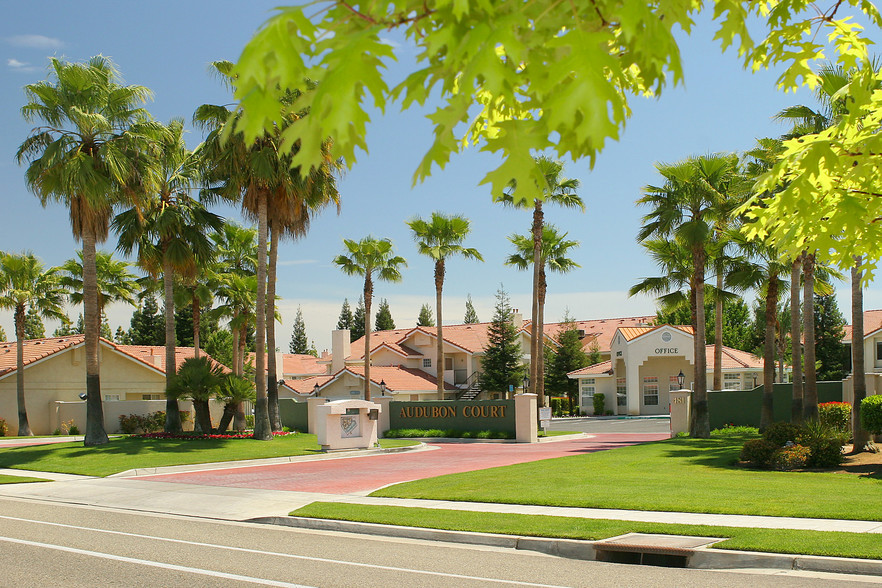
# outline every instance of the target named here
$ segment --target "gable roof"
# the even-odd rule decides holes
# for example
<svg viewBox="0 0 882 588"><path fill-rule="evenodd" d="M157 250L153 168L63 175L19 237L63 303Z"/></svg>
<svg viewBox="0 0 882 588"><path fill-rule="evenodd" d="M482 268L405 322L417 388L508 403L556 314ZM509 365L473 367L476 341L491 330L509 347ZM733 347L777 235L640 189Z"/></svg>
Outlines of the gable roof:
<svg viewBox="0 0 882 588"><path fill-rule="evenodd" d="M609 360L569 372L567 375L571 378L583 376L606 375L612 375L613 372L612 367L612 362Z"/></svg>
<svg viewBox="0 0 882 588"><path fill-rule="evenodd" d="M763 370L763 359L749 352L723 346L721 365L723 371L758 370ZM613 374L611 359L573 371L566 374L571 378L590 376L604 376ZM708 362L707 369L709 373L715 369L714 345L707 345L706 352Z"/></svg>
<svg viewBox="0 0 882 588"><path fill-rule="evenodd" d="M590 352L595 343L599 351L608 353L611 347L612 340L617 329L627 327L644 327L652 325L655 321L656 316L642 316L574 321L576 328L584 333L581 339L583 351ZM555 340L567 323L549 323L544 325L545 334Z"/></svg>
<svg viewBox="0 0 882 588"><path fill-rule="evenodd" d="M867 310L863 312L864 334L865 338L879 331L882 327L882 310L876 309L878 310ZM845 332L842 341L845 343L851 343L853 336L853 325L849 324L844 327Z"/></svg>
<svg viewBox="0 0 882 588"><path fill-rule="evenodd" d="M281 356L282 361L281 366L277 366L278 375L281 377L285 374L299 375L320 375L327 373L326 363L329 358L324 358L323 363L319 363L321 359L312 355L306 354L300 354L282 353ZM252 365L255 363L255 352L248 352L245 357L247 362L250 361Z"/></svg>
<svg viewBox="0 0 882 588"><path fill-rule="evenodd" d="M386 389L391 392L431 392L437 390L437 379L429 374L418 369L398 365L396 366L371 366L371 382L379 387L381 381L386 385ZM286 385L299 394L311 394L316 383L323 387L347 373L364 380L364 366L347 366L331 376L323 376L294 381L286 381ZM445 382L445 389L452 391L458 390L455 386Z"/></svg>
<svg viewBox="0 0 882 588"><path fill-rule="evenodd" d="M618 328L617 330L621 332L626 341L631 341L664 327L668 327L679 330L690 336L693 336L693 330L691 326L673 325L656 325L658 326L628 327Z"/></svg>

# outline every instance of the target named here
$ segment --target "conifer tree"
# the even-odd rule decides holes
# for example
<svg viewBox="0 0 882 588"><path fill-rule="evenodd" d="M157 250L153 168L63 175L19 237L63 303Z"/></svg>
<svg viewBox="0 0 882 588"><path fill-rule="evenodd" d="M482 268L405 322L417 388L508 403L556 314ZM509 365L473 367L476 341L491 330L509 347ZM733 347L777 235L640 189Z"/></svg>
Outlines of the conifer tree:
<svg viewBox="0 0 882 588"><path fill-rule="evenodd" d="M480 378L480 385L483 390L495 392L508 392L511 387L520 388L525 372L525 367L522 363L522 352L518 333L512 322L513 312L507 292L501 286L496 295L496 304L493 318L488 331L488 345L484 350L484 356Z"/></svg>
<svg viewBox="0 0 882 588"><path fill-rule="evenodd" d="M302 309L298 307L293 326L292 337L289 346L290 353L295 354L308 354L310 350L308 345L308 341L305 324L302 313Z"/></svg>
<svg viewBox="0 0 882 588"><path fill-rule="evenodd" d="M561 329L558 333L556 339L557 345L556 349L547 349L548 360L546 362L546 386L549 392L554 395L565 395L569 398L571 408L577 407L578 381L568 378L567 373L590 365L590 358L583 350L577 326L568 314L563 318Z"/></svg>
<svg viewBox="0 0 882 588"><path fill-rule="evenodd" d="M384 298L380 301L375 318L375 326L374 331L392 330L396 328L387 299Z"/></svg>
<svg viewBox="0 0 882 588"><path fill-rule="evenodd" d="M423 304L421 307L416 325L417 326L435 326L435 323L432 310L429 304Z"/></svg>
<svg viewBox="0 0 882 588"><path fill-rule="evenodd" d="M7 338L5 332L1 326L0 328L0 341L6 342Z"/></svg>
<svg viewBox="0 0 882 588"><path fill-rule="evenodd" d="M73 323L68 316L65 315L60 318L60 325L53 333L53 337L64 337L69 336L75 334L74 327Z"/></svg>
<svg viewBox="0 0 882 588"><path fill-rule="evenodd" d="M347 329L352 331L354 318L347 299L345 297L341 310L336 328L339 330Z"/></svg>
<svg viewBox="0 0 882 588"><path fill-rule="evenodd" d="M819 365L817 372L817 381L825 381L842 380L847 370L846 363L846 348L842 342L846 322L839 309L834 295L820 296L816 295L814 305L815 343L815 349L816 359Z"/></svg>
<svg viewBox="0 0 882 588"><path fill-rule="evenodd" d="M116 343L125 345L128 344L128 336L125 330L120 326L118 326L114 336L114 339Z"/></svg>
<svg viewBox="0 0 882 588"><path fill-rule="evenodd" d="M103 316L100 328L100 337L102 337L109 341L113 341L113 333L109 324L109 322L106 316Z"/></svg>
<svg viewBox="0 0 882 588"><path fill-rule="evenodd" d="M25 317L25 339L39 339L45 337L45 326L39 313L34 308L29 307Z"/></svg>
<svg viewBox="0 0 882 588"><path fill-rule="evenodd" d="M480 322L476 312L474 308L470 294L468 293L465 308L466 308L463 322L466 324L474 324Z"/></svg>
<svg viewBox="0 0 882 588"><path fill-rule="evenodd" d="M130 328L128 332L131 345L142 345L163 346L165 341L164 318L160 315L156 299L149 294L133 313L130 323Z"/></svg>
<svg viewBox="0 0 882 588"><path fill-rule="evenodd" d="M364 325L365 311L363 297L360 296L354 312L350 332L350 339L352 343L364 336Z"/></svg>

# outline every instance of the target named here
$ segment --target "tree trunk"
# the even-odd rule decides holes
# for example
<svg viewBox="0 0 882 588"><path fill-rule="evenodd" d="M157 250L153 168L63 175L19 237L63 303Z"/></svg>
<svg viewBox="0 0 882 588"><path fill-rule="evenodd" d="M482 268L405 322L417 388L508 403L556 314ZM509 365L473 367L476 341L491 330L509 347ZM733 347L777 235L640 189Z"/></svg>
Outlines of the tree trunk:
<svg viewBox="0 0 882 588"><path fill-rule="evenodd" d="M811 254L806 254L803 266L804 276L804 317L803 315L805 344L804 361L805 382L804 391L804 418L809 419L817 417L817 406L818 402L816 376L816 368L814 316L814 270L815 256Z"/></svg>
<svg viewBox="0 0 882 588"><path fill-rule="evenodd" d="M174 291L174 269L167 252L167 246L163 251L163 268L165 327L165 368L166 390L170 390L176 373L176 360L175 356L176 346ZM182 433L182 424L177 399L167 394L166 399L166 413L164 430L168 433ZM196 405L194 400L194 411Z"/></svg>
<svg viewBox="0 0 882 588"><path fill-rule="evenodd" d="M723 300L721 295L723 288L723 275L721 271L717 271L716 282L717 295L715 299L714 354L713 390L721 390L723 386L722 375L722 360L723 316Z"/></svg>
<svg viewBox="0 0 882 588"><path fill-rule="evenodd" d="M530 382L533 387L531 391L537 394L537 407L545 407L544 395L540 397L537 386L540 356L539 349L542 333L538 332L539 322L539 291L541 256L542 232L544 219L541 200L536 199L534 207L532 230L533 240L533 269L531 323L531 339L530 352L531 356L530 367Z"/></svg>
<svg viewBox="0 0 882 588"><path fill-rule="evenodd" d="M436 356L437 400L444 400L444 361L442 315L442 298L443 284L445 276L445 260L442 258L435 261L436 315Z"/></svg>
<svg viewBox="0 0 882 588"><path fill-rule="evenodd" d="M760 430L764 431L774 422L773 401L773 388L775 373L775 327L778 291L778 278L770 273L767 288L765 304L765 335L763 360L763 385L762 404L760 424Z"/></svg>
<svg viewBox="0 0 882 588"><path fill-rule="evenodd" d="M545 349L544 340L544 309L547 290L547 286L545 268L545 260L542 258L540 266L540 275L538 305L538 331L540 335L537 347L538 358L537 375L535 390L544 407L546 403L545 386L545 377L544 354Z"/></svg>
<svg viewBox="0 0 882 588"><path fill-rule="evenodd" d="M16 384L18 415L18 436L32 436L33 434L29 426L25 399L23 345L25 334L25 325L26 317L24 304L18 304L15 308L14 318L16 335L16 363L17 367L16 380Z"/></svg>
<svg viewBox="0 0 882 588"><path fill-rule="evenodd" d="M706 335L704 299L706 256L704 250L699 247L694 247L692 255L693 261L693 287L695 303L694 370L694 383L691 431L691 436L699 438L710 438L710 430L707 390L706 349Z"/></svg>
<svg viewBox="0 0 882 588"><path fill-rule="evenodd" d="M791 354L792 376L792 391L791 422L796 423L801 423L803 419L803 387L801 349L802 341L800 335L801 331L800 312L800 280L802 260L799 256L792 263L791 269L790 300L792 349Z"/></svg>
<svg viewBox="0 0 882 588"><path fill-rule="evenodd" d="M234 430L241 431L245 430L247 427L247 422L243 402L240 402L235 405L234 411L233 426Z"/></svg>
<svg viewBox="0 0 882 588"><path fill-rule="evenodd" d="M199 427L202 433L208 435L212 433L212 426L208 400L194 400L192 402L194 410L194 421Z"/></svg>
<svg viewBox="0 0 882 588"><path fill-rule="evenodd" d="M370 326L371 308L373 288L371 272L371 268L365 268L365 278L363 295L365 312L364 319L364 400L368 401L371 400L370 373L371 362L370 355L370 346L371 330Z"/></svg>
<svg viewBox="0 0 882 588"><path fill-rule="evenodd" d="M231 403L225 403L223 413L217 429L217 434L225 434L234 416L235 412L235 406Z"/></svg>
<svg viewBox="0 0 882 588"><path fill-rule="evenodd" d="M238 349L239 347L238 364L239 374L244 375L245 360L247 341L247 331L249 326L246 314L244 324L239 328Z"/></svg>
<svg viewBox="0 0 882 588"><path fill-rule="evenodd" d="M267 276L266 321L266 343L268 356L267 361L267 388L268 414L272 431L277 432L282 430L279 408L278 385L278 374L275 349L276 349L275 328L275 299L279 236L279 228L270 226L271 243Z"/></svg>
<svg viewBox="0 0 882 588"><path fill-rule="evenodd" d="M266 308L267 262L267 207L266 194L262 192L258 194L258 253L256 313L255 358L255 380L256 390L255 417L253 437L258 440L271 440L273 436L269 420L268 403L266 392L266 368L265 364L266 342Z"/></svg>
<svg viewBox="0 0 882 588"><path fill-rule="evenodd" d="M193 331L194 351L194 356L197 360L200 356L200 334L201 306L198 297L194 296L191 304L192 312Z"/></svg>
<svg viewBox="0 0 882 588"><path fill-rule="evenodd" d="M861 402L866 396L866 385L864 347L863 300L862 285L861 257L855 257L855 264L851 269L852 317L852 341L851 345L852 357L853 403L852 417L853 439L853 453L861 452L870 440L869 434L861 425L860 417L861 413Z"/></svg>
<svg viewBox="0 0 882 588"><path fill-rule="evenodd" d="M93 230L83 230L82 240L83 246L83 291L86 368L86 424L84 446L95 446L105 444L109 441L104 426L104 416L100 385L99 345L100 327L96 258L96 236Z"/></svg>
<svg viewBox="0 0 882 588"><path fill-rule="evenodd" d="M235 310L230 324L230 328L232 333L232 369L234 374L239 376L243 375L239 359L239 347L240 331L239 327L232 327L238 317L238 311Z"/></svg>

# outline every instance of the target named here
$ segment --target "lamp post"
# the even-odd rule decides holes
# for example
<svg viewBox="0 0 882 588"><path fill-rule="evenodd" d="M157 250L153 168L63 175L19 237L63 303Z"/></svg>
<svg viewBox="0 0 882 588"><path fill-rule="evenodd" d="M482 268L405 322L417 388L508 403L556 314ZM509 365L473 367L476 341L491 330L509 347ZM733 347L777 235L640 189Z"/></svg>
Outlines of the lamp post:
<svg viewBox="0 0 882 588"><path fill-rule="evenodd" d="M753 387L756 388L757 386L757 374L755 373L753 373Z"/></svg>
<svg viewBox="0 0 882 588"><path fill-rule="evenodd" d="M381 394L381 396L385 396L386 389L386 385L385 381L381 379L381 381L379 385Z"/></svg>
<svg viewBox="0 0 882 588"><path fill-rule="evenodd" d="M528 392L529 382L529 378L528 376L524 376L523 381L523 393L527 393Z"/></svg>
<svg viewBox="0 0 882 588"><path fill-rule="evenodd" d="M319 392L320 388L319 384L316 382L313 388L313 395L317 396Z"/></svg>
<svg viewBox="0 0 882 588"><path fill-rule="evenodd" d="M680 370L677 376L676 376L679 388L680 390L684 389L685 377L685 376L682 371L683 370Z"/></svg>

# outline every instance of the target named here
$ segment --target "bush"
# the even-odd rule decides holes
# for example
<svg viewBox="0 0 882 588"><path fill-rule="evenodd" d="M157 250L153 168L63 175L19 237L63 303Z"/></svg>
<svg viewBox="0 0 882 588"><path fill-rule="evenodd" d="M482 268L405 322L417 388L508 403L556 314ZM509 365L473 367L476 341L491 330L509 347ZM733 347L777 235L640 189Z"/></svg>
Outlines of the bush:
<svg viewBox="0 0 882 588"><path fill-rule="evenodd" d="M68 433L70 435L80 435L81 433L78 427L75 424L70 426Z"/></svg>
<svg viewBox="0 0 882 588"><path fill-rule="evenodd" d="M775 450L769 461L769 465L776 470L783 471L787 471L804 468L809 461L811 456L810 449L801 445L795 444L794 445L786 446Z"/></svg>
<svg viewBox="0 0 882 588"><path fill-rule="evenodd" d="M6 419L0 418L0 437L5 437L8 433L8 426L5 420Z"/></svg>
<svg viewBox="0 0 882 588"><path fill-rule="evenodd" d="M845 435L850 435L851 429L852 407L850 403L844 402L827 402L818 405L818 417L821 422L834 428Z"/></svg>
<svg viewBox="0 0 882 588"><path fill-rule="evenodd" d="M800 444L809 447L811 454L808 464L810 467L825 468L833 467L840 464L842 460L842 447L847 441L848 435L821 421L813 419L805 423L799 439Z"/></svg>
<svg viewBox="0 0 882 588"><path fill-rule="evenodd" d="M873 434L882 434L882 395L874 395L866 397L862 400L860 413L861 425L864 429Z"/></svg>
<svg viewBox="0 0 882 588"><path fill-rule="evenodd" d="M165 411L157 411L146 415L131 414L119 416L119 423L121 432L125 434L148 433L160 431L164 429L165 421Z"/></svg>
<svg viewBox="0 0 882 588"><path fill-rule="evenodd" d="M245 416L246 426L247 428L252 429L254 428L254 415L252 414L246 414Z"/></svg>
<svg viewBox="0 0 882 588"><path fill-rule="evenodd" d="M740 455L741 461L749 462L757 466L764 467L768 465L772 456L780 447L771 442L766 439L753 439L746 442L743 446Z"/></svg>
<svg viewBox="0 0 882 588"><path fill-rule="evenodd" d="M770 425L763 433L763 438L772 443L777 448L783 447L788 442L796 443L802 431L801 426L787 422L777 422Z"/></svg>
<svg viewBox="0 0 882 588"><path fill-rule="evenodd" d="M602 393L595 393L593 397L593 405L594 415L600 415L604 414L605 404L605 395Z"/></svg>
<svg viewBox="0 0 882 588"><path fill-rule="evenodd" d="M718 437L723 438L734 437L759 436L759 431L756 427L746 426L726 425L722 428L712 430L709 434L713 437Z"/></svg>
<svg viewBox="0 0 882 588"><path fill-rule="evenodd" d="M571 405L569 397L551 397L550 404L553 416L560 416L569 415L571 412Z"/></svg>

